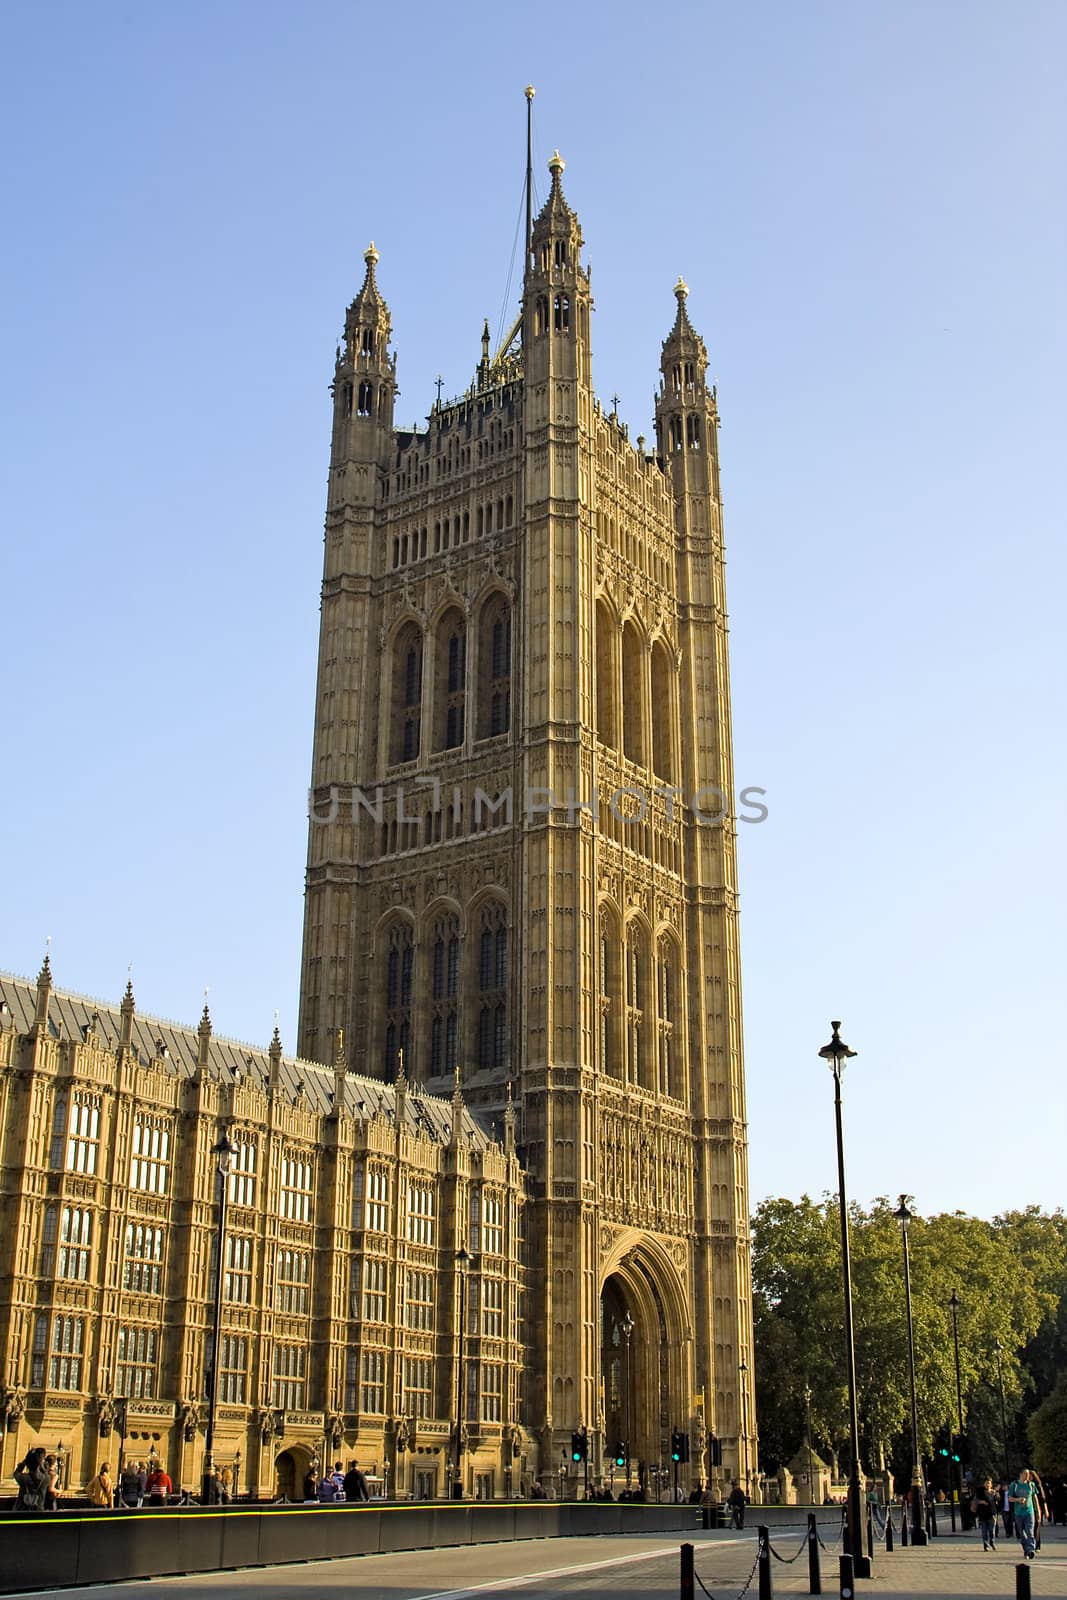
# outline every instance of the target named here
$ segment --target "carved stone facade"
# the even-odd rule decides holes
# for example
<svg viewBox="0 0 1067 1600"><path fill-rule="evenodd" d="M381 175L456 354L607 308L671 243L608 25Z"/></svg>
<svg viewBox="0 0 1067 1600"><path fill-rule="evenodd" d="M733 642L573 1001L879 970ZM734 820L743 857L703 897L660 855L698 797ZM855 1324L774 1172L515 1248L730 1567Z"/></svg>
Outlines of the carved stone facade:
<svg viewBox="0 0 1067 1600"><path fill-rule="evenodd" d="M198 1490L204 1455L220 1182L213 1150L224 1130L236 1148L228 1181L215 1460L233 1469L242 1495L302 1497L307 1467L356 1459L387 1493L443 1495L453 1474L460 1393L467 1426L460 1470L468 1491L501 1496L529 1484L538 1464L535 1446L514 1428L525 1407L524 1177L516 1155L514 1113L505 1109L499 1141L472 1118L459 1096L444 1101L402 1081L388 1086L348 1073L338 1038L331 1067L285 1058L277 1037L267 1051L214 1037L207 1009L196 1031L137 1015L131 989L117 1009L55 990L47 960L35 984L0 977L0 1371L4 1430L0 1435L0 1480L9 1482L15 1462L36 1442L61 1453L65 1489L77 1493L103 1462L162 1460L178 1489ZM477 1240L477 1255L459 1279L455 1252Z"/></svg>
<svg viewBox="0 0 1067 1600"><path fill-rule="evenodd" d="M562 194L562 161L552 158L550 194L533 228L519 322L495 359L484 331L481 359L465 393L433 406L425 432L394 428L397 362L373 247L337 353L326 525L301 997L300 1051L318 1059L343 1027L358 1071L391 1082L397 1071L443 1095L459 1075L472 1110L489 1126L514 1092L528 1190L529 1382L520 1422L540 1439L542 1471L553 1472L580 1422L587 1426L598 1475L624 1442L632 1464L661 1461L672 1426L721 1439L726 1473L748 1476L756 1460L733 778L716 397L679 280L674 323L663 347L653 447L629 432L593 395L590 286L578 220Z"/></svg>

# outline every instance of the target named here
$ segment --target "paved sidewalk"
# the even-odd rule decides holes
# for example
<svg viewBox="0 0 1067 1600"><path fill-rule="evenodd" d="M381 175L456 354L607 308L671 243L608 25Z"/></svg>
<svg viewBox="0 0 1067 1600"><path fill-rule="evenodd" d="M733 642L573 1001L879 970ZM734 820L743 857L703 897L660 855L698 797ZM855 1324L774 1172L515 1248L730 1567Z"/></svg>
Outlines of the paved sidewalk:
<svg viewBox="0 0 1067 1600"><path fill-rule="evenodd" d="M876 1546L873 1577L856 1585L856 1600L877 1595L881 1600L896 1596L1015 1597L1016 1565L1028 1566L1034 1599L1067 1600L1067 1529L1060 1527L1042 1529L1042 1548L1031 1562L1024 1562L1021 1546L1014 1540L999 1540L995 1551L983 1552L978 1535L941 1535L920 1549L896 1547L891 1555ZM772 1562L772 1580L776 1594L808 1594L807 1558L805 1553L791 1567ZM838 1556L820 1552L823 1596L838 1596ZM784 1555L792 1555L798 1540L772 1534L772 1544ZM701 1571L701 1554L698 1547L695 1566ZM715 1600L735 1600L719 1592Z"/></svg>

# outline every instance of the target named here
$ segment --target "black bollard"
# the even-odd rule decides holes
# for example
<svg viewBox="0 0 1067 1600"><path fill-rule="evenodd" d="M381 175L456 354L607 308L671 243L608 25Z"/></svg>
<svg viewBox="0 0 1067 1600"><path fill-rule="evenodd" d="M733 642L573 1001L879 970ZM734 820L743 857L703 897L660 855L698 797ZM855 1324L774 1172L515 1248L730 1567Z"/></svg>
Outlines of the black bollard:
<svg viewBox="0 0 1067 1600"><path fill-rule="evenodd" d="M902 1515L901 1538L901 1548L907 1548L909 1544L908 1511L907 1501L903 1503Z"/></svg>
<svg viewBox="0 0 1067 1600"><path fill-rule="evenodd" d="M873 1560L874 1554L874 1536L873 1511L869 1501L867 1507L866 1528L867 1550L868 1559Z"/></svg>
<svg viewBox="0 0 1067 1600"><path fill-rule="evenodd" d="M816 1513L812 1512L808 1514L808 1552L809 1574L809 1595L821 1595L821 1577Z"/></svg>
<svg viewBox="0 0 1067 1600"><path fill-rule="evenodd" d="M773 1600L773 1588L771 1572L771 1558L769 1534L769 1528L760 1524L757 1529L759 1548L758 1564L759 1570L759 1583L758 1590L759 1600Z"/></svg>
<svg viewBox="0 0 1067 1600"><path fill-rule="evenodd" d="M893 1553L894 1549L894 1539L891 1503L887 1502L885 1518L885 1547L887 1553Z"/></svg>
<svg viewBox="0 0 1067 1600"><path fill-rule="evenodd" d="M1016 1600L1031 1600L1031 1570L1028 1563L1024 1562L1016 1565L1015 1571L1016 1575Z"/></svg>
<svg viewBox="0 0 1067 1600"><path fill-rule="evenodd" d="M840 1600L854 1600L854 1588L853 1563L851 1555L843 1554L839 1558L839 1588Z"/></svg>
<svg viewBox="0 0 1067 1600"><path fill-rule="evenodd" d="M931 1495L928 1501L928 1532L930 1537L938 1537L938 1531L936 1509L936 1504Z"/></svg>
<svg viewBox="0 0 1067 1600"><path fill-rule="evenodd" d="M680 1600L695 1600L694 1553L693 1544L683 1543L680 1548Z"/></svg>

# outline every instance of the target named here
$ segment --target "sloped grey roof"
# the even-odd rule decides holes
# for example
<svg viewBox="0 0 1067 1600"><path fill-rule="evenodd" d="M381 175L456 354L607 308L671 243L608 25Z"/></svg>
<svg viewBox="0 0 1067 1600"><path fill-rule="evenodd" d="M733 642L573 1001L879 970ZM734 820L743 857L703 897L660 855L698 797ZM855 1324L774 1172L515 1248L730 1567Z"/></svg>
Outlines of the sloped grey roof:
<svg viewBox="0 0 1067 1600"><path fill-rule="evenodd" d="M134 1012L132 1041L138 1060L148 1064L164 1046L163 1066L174 1075L192 1078L199 1056L198 1028ZM117 1048L121 1027L120 1006L53 987L49 1003L49 1031L55 1039L82 1040L93 1021L103 1045ZM271 1064L269 1050L211 1033L208 1052L208 1074L226 1083L241 1077L267 1087ZM333 1067L282 1054L278 1082L292 1101L302 1098L312 1111L325 1116L333 1107L336 1077ZM451 1136L453 1110L450 1100L425 1093L419 1086L408 1083L403 1120L409 1129L448 1144ZM397 1102L396 1086L347 1072L344 1083L345 1113L357 1120L366 1120L378 1114L395 1123ZM36 1016L37 986L32 979L0 973L0 1005L7 1004L17 1033L28 1034ZM483 1150L495 1141L464 1107L462 1124L470 1146ZM0 1013L0 1026L11 1025Z"/></svg>

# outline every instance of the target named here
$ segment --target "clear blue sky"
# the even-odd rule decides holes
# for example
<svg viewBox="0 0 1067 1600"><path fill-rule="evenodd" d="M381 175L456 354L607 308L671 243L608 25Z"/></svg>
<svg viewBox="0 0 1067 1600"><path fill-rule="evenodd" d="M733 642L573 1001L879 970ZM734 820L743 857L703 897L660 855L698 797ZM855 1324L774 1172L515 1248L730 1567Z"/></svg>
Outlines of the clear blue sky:
<svg viewBox="0 0 1067 1600"><path fill-rule="evenodd" d="M332 349L373 236L398 349L401 421L426 416L439 372L452 393L470 381L483 317L500 326L521 198L525 83L534 82L537 176L558 144L594 271L594 380L636 433L651 434L651 394L681 272L720 387L738 781L768 789L769 820L742 830L743 943L753 1198L834 1187L830 1076L815 1055L836 1015L859 1053L846 1086L850 1188L857 1199L909 1189L920 1211L1064 1202L1064 1061L1064 107L1067 10L1061 3L592 4L566 10L496 5L101 4L11 4L0 41L5 167L3 278L3 750L0 966L32 974L50 933L58 983L117 1000L131 960L140 1006L195 1021L206 984L219 1031L265 1042L277 1007L287 1048L294 1045Z"/></svg>

